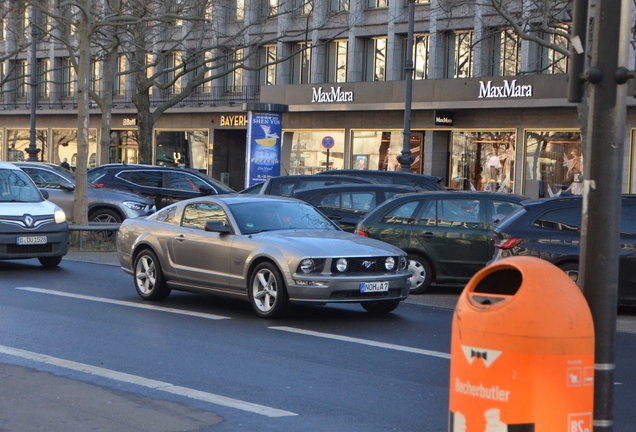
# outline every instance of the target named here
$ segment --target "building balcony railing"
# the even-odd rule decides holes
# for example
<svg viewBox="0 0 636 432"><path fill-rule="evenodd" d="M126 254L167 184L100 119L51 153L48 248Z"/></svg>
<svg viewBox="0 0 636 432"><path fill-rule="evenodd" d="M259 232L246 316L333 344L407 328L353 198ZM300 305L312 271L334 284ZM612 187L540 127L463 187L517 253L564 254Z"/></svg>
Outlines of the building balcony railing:
<svg viewBox="0 0 636 432"><path fill-rule="evenodd" d="M195 91L172 108L205 107L227 107L240 106L244 103L260 102L260 86L238 86L234 91L230 91L224 86L216 86L209 88L209 91ZM70 95L61 93L51 92L48 97L37 99L37 109L41 110L56 109L77 109L77 94ZM0 109L7 110L22 110L31 108L31 98L28 92L21 97L17 97L15 93L0 94ZM117 109L136 108L131 99L136 92L127 90L124 94L117 94L113 96L112 108ZM157 107L169 100L173 95L166 91L154 90L150 95L150 103L152 107ZM90 99L91 108L97 108L96 104Z"/></svg>

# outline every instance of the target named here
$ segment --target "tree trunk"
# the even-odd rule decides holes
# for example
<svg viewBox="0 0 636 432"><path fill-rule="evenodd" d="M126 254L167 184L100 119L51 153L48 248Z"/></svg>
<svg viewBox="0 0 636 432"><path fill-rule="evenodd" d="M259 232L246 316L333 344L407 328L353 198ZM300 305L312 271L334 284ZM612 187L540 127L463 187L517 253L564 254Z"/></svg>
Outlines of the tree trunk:
<svg viewBox="0 0 636 432"><path fill-rule="evenodd" d="M133 97L133 101L137 109L138 115L139 145L139 163L152 164L152 152L153 130L155 121L155 117L150 110L150 102L148 89L144 92L139 92Z"/></svg>
<svg viewBox="0 0 636 432"><path fill-rule="evenodd" d="M76 169L75 173L76 181L73 215L74 224L79 224L84 225L88 223L87 170L90 116L89 111L89 82L91 61L90 38L91 17L81 13L79 28L78 91L78 118L77 151ZM85 11L91 11L91 0L81 0L82 9Z"/></svg>

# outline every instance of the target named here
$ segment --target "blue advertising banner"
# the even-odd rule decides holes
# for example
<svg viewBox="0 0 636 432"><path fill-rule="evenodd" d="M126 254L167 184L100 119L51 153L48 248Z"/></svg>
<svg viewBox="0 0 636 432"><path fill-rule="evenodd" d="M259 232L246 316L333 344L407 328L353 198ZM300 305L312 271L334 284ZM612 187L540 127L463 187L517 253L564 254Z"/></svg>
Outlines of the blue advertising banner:
<svg viewBox="0 0 636 432"><path fill-rule="evenodd" d="M248 118L246 168L246 187L263 182L269 178L280 175L281 142L282 130L282 114L278 113L248 111Z"/></svg>

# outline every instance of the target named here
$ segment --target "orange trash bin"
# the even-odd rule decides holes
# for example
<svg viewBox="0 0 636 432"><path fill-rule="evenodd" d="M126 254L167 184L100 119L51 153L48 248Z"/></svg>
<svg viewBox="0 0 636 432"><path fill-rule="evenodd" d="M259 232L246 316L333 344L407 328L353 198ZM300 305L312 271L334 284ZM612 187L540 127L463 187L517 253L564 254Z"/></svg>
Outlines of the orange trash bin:
<svg viewBox="0 0 636 432"><path fill-rule="evenodd" d="M497 262L479 271L470 281L461 294L453 315L450 370L449 432L592 432L594 368L594 329L590 310L580 289L561 269L541 259L532 257L512 257Z"/></svg>

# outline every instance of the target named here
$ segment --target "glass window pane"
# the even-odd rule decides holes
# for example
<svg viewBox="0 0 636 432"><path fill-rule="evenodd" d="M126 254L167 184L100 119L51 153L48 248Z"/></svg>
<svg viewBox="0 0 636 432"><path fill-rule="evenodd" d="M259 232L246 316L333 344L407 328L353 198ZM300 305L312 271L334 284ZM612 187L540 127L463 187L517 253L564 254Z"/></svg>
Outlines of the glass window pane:
<svg viewBox="0 0 636 432"><path fill-rule="evenodd" d="M449 186L454 189L463 190L480 190L504 192L514 192L516 133L499 131L493 132L463 132L457 131L452 133L451 161Z"/></svg>
<svg viewBox="0 0 636 432"><path fill-rule="evenodd" d="M382 218L380 223L391 224L399 224L403 225L411 223L415 211L418 207L421 201L412 201L403 204L387 212Z"/></svg>
<svg viewBox="0 0 636 432"><path fill-rule="evenodd" d="M151 187L163 187L163 173L155 171L131 171L129 179L132 183L139 185Z"/></svg>
<svg viewBox="0 0 636 432"><path fill-rule="evenodd" d="M569 189L569 192L578 192L576 179L572 169L577 166L582 174L584 162L580 152L581 140L579 131L526 131L525 140L525 179L523 194L532 198L538 198L554 196ZM575 164L577 159L579 163Z"/></svg>
<svg viewBox="0 0 636 432"><path fill-rule="evenodd" d="M30 157L26 150L30 147L30 129L6 129L7 160L8 162L17 161L25 161ZM35 143L36 147L39 151L36 156L38 161L43 162L48 162L48 130L44 129L37 129L36 132Z"/></svg>
<svg viewBox="0 0 636 432"><path fill-rule="evenodd" d="M335 144L329 151L329 169L341 169L345 168L344 155L344 143L345 141L344 132L340 131L326 130L317 130L313 131L302 131L284 132L292 134L292 145L289 174L313 174L327 169L327 150L322 145L322 139L328 136L333 138Z"/></svg>
<svg viewBox="0 0 636 432"><path fill-rule="evenodd" d="M534 226L543 228L556 230L575 231L579 229L581 222L581 207L571 207L569 208L564 208L550 211L539 217L533 224Z"/></svg>

